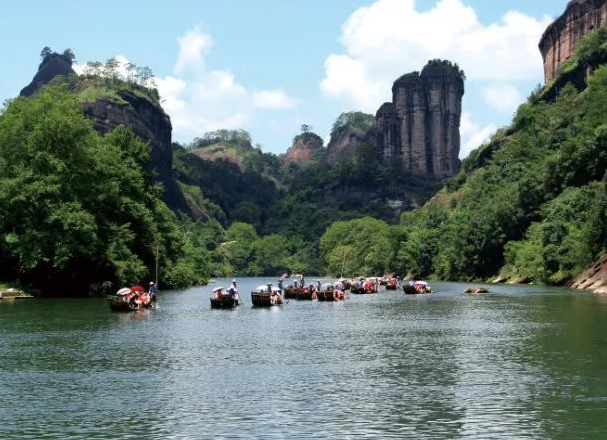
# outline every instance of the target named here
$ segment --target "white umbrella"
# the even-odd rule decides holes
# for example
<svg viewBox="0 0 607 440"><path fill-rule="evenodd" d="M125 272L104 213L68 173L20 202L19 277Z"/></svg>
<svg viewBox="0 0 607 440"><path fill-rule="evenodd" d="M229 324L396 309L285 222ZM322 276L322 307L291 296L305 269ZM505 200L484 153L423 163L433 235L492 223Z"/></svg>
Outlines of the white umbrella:
<svg viewBox="0 0 607 440"><path fill-rule="evenodd" d="M122 288L116 292L116 295L120 295L122 296L127 294L131 292L131 289L126 287Z"/></svg>

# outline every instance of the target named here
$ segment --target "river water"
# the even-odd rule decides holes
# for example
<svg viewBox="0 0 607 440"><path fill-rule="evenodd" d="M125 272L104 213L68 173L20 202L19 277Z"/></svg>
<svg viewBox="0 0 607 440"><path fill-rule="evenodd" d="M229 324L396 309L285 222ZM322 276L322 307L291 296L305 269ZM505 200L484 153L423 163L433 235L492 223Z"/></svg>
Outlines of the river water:
<svg viewBox="0 0 607 440"><path fill-rule="evenodd" d="M124 314L111 312L103 299L0 301L0 439L159 439L244 438L272 439L361 438L469 439L509 438L568 439L607 438L607 298L588 293L534 286L490 286L494 293L482 296L463 295L466 284L435 283L437 294L419 297L389 292L371 296L350 296L343 303L293 302L271 309L252 309L249 293L244 294L245 305L236 310L210 310L209 295L215 285L178 292L161 293L158 310ZM238 279L241 292L248 292L266 279Z"/></svg>

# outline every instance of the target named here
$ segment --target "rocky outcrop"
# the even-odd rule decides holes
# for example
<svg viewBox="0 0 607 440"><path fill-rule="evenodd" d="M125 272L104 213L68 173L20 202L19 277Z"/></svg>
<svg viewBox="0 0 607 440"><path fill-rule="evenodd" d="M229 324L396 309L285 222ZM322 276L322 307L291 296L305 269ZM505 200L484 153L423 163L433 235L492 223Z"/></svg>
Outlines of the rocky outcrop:
<svg viewBox="0 0 607 440"><path fill-rule="evenodd" d="M455 175L459 169L461 103L464 92L463 74L457 66L445 61L435 61L429 63L420 74L415 72L404 75L396 80L392 88L393 101L383 104L376 114L377 127L374 135L379 154L384 163L398 162L404 172L415 178L441 180Z"/></svg>
<svg viewBox="0 0 607 440"><path fill-rule="evenodd" d="M71 59L59 54L53 54L53 55L46 57L41 64L38 71L28 86L27 86L20 91L20 96L30 96L32 95L43 86L49 83L57 76L66 76L75 73L72 67L72 63Z"/></svg>
<svg viewBox="0 0 607 440"><path fill-rule="evenodd" d="M294 162L302 166L309 162L312 157L317 153L323 151L323 139L312 133L308 133L297 136L296 137L292 146L287 151L283 159L284 163Z"/></svg>
<svg viewBox="0 0 607 440"><path fill-rule="evenodd" d="M190 209L182 192L172 175L172 164L173 156L171 140L172 128L170 119L159 104L127 90L117 91L118 96L124 102L118 102L112 98L100 98L93 102L83 103L83 109L86 116L92 120L94 129L102 135L111 131L120 125L125 125L137 136L150 145L150 169L155 170L156 179L164 185L163 199L169 208L183 212L190 213Z"/></svg>
<svg viewBox="0 0 607 440"><path fill-rule="evenodd" d="M550 83L556 76L560 66L576 51L581 39L595 29L607 26L607 0L574 0L569 2L564 13L553 22L545 31L539 43L539 48L543 58L545 79L546 84Z"/></svg>
<svg viewBox="0 0 607 440"><path fill-rule="evenodd" d="M596 293L607 293L607 255L604 255L590 267L577 277L571 285L572 289L590 290Z"/></svg>
<svg viewBox="0 0 607 440"><path fill-rule="evenodd" d="M127 90L120 90L116 92L119 100L114 97L102 97L93 102L84 102L83 107L84 114L93 121L93 126L96 131L103 135L120 125L125 125L136 135L150 145L150 159L149 168L155 171L155 179L164 185L163 200L171 209L178 210L193 215L191 210L173 175L172 162L173 157L171 139L172 128L170 118L158 103L150 99ZM21 96L30 96L58 76L66 76L74 73L70 58L60 54L53 54L45 57L31 83L21 91Z"/></svg>
<svg viewBox="0 0 607 440"><path fill-rule="evenodd" d="M356 128L348 128L341 136L334 138L332 137L327 147L327 149L323 159L325 163L332 164L339 162L352 155L354 152L358 143L362 141L366 140L366 133Z"/></svg>

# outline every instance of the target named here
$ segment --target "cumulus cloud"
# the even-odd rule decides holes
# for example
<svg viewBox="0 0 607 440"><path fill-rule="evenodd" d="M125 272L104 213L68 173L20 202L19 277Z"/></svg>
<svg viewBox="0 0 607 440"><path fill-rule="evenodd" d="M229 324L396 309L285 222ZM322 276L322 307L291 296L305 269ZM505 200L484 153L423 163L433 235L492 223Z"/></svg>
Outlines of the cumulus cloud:
<svg viewBox="0 0 607 440"><path fill-rule="evenodd" d="M319 86L326 97L342 99L368 112L373 111L388 98L387 93L393 80L403 73L420 69L429 59L438 58L449 59L459 64L466 72L468 79L498 82L526 79L541 75L542 65L537 46L540 36L551 20L547 15L539 20L516 11L507 12L500 21L486 25L481 23L474 9L457 0L440 0L431 9L423 11L417 8L414 0L378 0L369 6L360 8L351 15L342 27L341 42L344 46L344 53L332 54L325 60L325 75Z"/></svg>
<svg viewBox="0 0 607 440"><path fill-rule="evenodd" d="M156 79L163 106L171 118L176 139L188 139L219 128L233 129L250 127L257 112L275 109L291 109L296 107L296 101L281 89L277 89L250 91L247 87L239 83L232 72L226 69L211 69L207 66L206 57L213 46L213 39L198 26L178 38L179 49L176 63L172 75Z"/></svg>
<svg viewBox="0 0 607 440"><path fill-rule="evenodd" d="M509 113L517 109L519 105L525 101L525 99L517 87L508 83L492 83L482 89L481 92L483 98L486 103L498 111L509 112Z"/></svg>
<svg viewBox="0 0 607 440"><path fill-rule="evenodd" d="M290 98L282 89L275 90L264 90L253 93L254 105L259 108L270 109L290 109L296 106L294 99Z"/></svg>
<svg viewBox="0 0 607 440"><path fill-rule="evenodd" d="M493 124L489 124L482 126L473 120L472 116L469 112L465 111L462 113L460 131L462 140L459 157L463 159L468 156L470 152L489 140L492 135L497 131L497 127Z"/></svg>
<svg viewBox="0 0 607 440"><path fill-rule="evenodd" d="M127 79L129 75L128 67L130 63L129 59L125 56L121 54L114 56L116 63L116 67L114 72L119 78ZM87 64L80 64L74 63L72 67L75 72L80 75L86 72ZM101 73L103 76L103 72L97 72L95 73Z"/></svg>

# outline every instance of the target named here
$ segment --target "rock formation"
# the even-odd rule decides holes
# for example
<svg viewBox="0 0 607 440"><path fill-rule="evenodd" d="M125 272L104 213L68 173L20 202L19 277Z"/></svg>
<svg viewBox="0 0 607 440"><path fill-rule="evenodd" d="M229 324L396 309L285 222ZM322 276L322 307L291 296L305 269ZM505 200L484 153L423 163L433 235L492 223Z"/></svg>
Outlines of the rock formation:
<svg viewBox="0 0 607 440"><path fill-rule="evenodd" d="M172 127L169 117L158 103L126 90L118 90L117 95L124 101L120 103L109 97L102 97L93 102L88 102L83 104L84 115L93 120L93 125L96 131L103 135L120 125L125 125L144 141L150 143L150 159L149 168L155 170L155 179L162 183L164 187L162 198L170 208L192 214L188 204L172 173L172 150L171 137ZM21 96L30 96L58 76L66 76L74 73L71 60L63 55L53 54L44 59L31 83L21 91Z"/></svg>
<svg viewBox="0 0 607 440"><path fill-rule="evenodd" d="M604 255L591 266L578 276L571 285L572 289L590 290L596 293L607 294L607 254Z"/></svg>
<svg viewBox="0 0 607 440"><path fill-rule="evenodd" d="M22 89L19 96L30 96L43 86L47 84L58 76L67 76L75 73L72 67L72 63L71 59L59 54L52 54L54 55L47 56L40 65L38 71L28 86Z"/></svg>
<svg viewBox="0 0 607 440"><path fill-rule="evenodd" d="M566 11L548 27L540 40L539 47L544 62L545 84L550 83L555 77L559 68L576 50L581 39L593 30L607 25L607 0L571 0L567 6Z"/></svg>
<svg viewBox="0 0 607 440"><path fill-rule="evenodd" d="M190 210L182 193L172 175L172 164L173 156L171 140L172 128L170 119L159 104L127 90L121 90L116 93L126 104L117 102L110 98L100 98L93 102L87 102L83 104L84 114L93 121L93 126L96 131L103 135L111 131L120 125L125 125L137 136L150 145L150 168L155 170L156 179L164 185L163 199L170 208L188 213Z"/></svg>
<svg viewBox="0 0 607 440"><path fill-rule="evenodd" d="M293 144L287 151L283 159L284 163L294 162L302 166L309 162L315 153L323 151L323 139L313 133L305 133L295 137Z"/></svg>
<svg viewBox="0 0 607 440"><path fill-rule="evenodd" d="M460 132L461 103L464 92L463 74L457 66L445 61L434 61L427 64L421 74L415 72L404 75L396 80L392 88L393 101L382 105L376 115L375 143L383 163L391 163L398 162L405 173L410 176L425 179L441 180L452 176L459 171Z"/></svg>

